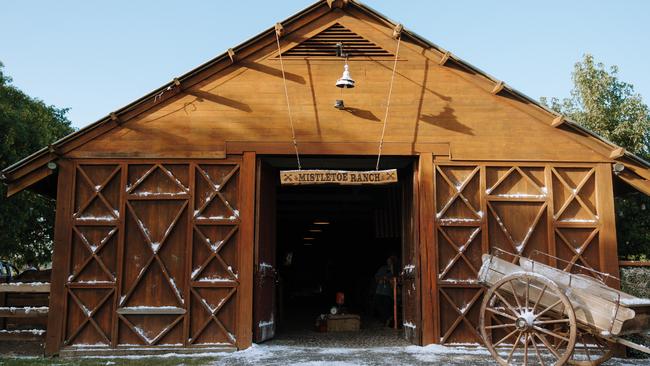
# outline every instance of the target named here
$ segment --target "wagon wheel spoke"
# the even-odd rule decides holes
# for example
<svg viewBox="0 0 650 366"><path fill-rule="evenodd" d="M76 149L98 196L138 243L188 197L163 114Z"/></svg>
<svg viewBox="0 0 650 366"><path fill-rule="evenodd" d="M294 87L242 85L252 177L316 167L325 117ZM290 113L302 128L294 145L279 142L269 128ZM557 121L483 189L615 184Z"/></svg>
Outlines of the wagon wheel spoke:
<svg viewBox="0 0 650 366"><path fill-rule="evenodd" d="M535 336L531 336L532 343L535 350L535 351L537 358L542 366L545 366L545 364L542 357L541 356L535 340L534 337Z"/></svg>
<svg viewBox="0 0 650 366"><path fill-rule="evenodd" d="M546 291L548 287L546 284L545 284L543 288L535 302L533 307L531 311L533 311L534 312L539 304L540 301L542 297Z"/></svg>
<svg viewBox="0 0 650 366"><path fill-rule="evenodd" d="M500 345L501 343L509 338L519 330L516 329L514 330L504 337L498 342L494 344L494 347L496 347Z"/></svg>
<svg viewBox="0 0 650 366"><path fill-rule="evenodd" d="M508 323L506 324L502 324L487 326L484 328L489 329L498 329L511 327L515 327L515 323Z"/></svg>
<svg viewBox="0 0 650 366"><path fill-rule="evenodd" d="M527 332L525 335L525 339L523 355L524 356L523 365L527 365L528 363L528 351L529 335Z"/></svg>
<svg viewBox="0 0 650 366"><path fill-rule="evenodd" d="M514 279L508 282L512 291L512 293L518 308L521 309L522 307L522 306L519 300L515 286L513 284Z"/></svg>
<svg viewBox="0 0 650 366"><path fill-rule="evenodd" d="M558 299L556 302L546 308L541 312L536 315L535 314L535 319L539 318L539 317L552 309L558 305L562 303L562 299Z"/></svg>
<svg viewBox="0 0 650 366"><path fill-rule="evenodd" d="M512 320L516 320L517 319L513 316L502 312L496 309L492 308L486 308L486 310L491 312L497 315L505 317Z"/></svg>
<svg viewBox="0 0 650 366"><path fill-rule="evenodd" d="M546 349L547 348L557 359L560 359L561 358L554 347L545 339L545 337L540 335L536 333L533 333L538 339L542 341L542 343Z"/></svg>
<svg viewBox="0 0 650 366"><path fill-rule="evenodd" d="M517 312L509 302L497 291L495 291L495 295L502 301L508 310L510 310L515 317L519 316L519 312Z"/></svg>
<svg viewBox="0 0 650 366"><path fill-rule="evenodd" d="M581 330L579 333L579 345L576 346L576 350L569 361L569 364L576 366L595 366L603 363L613 356L613 351L609 342L593 334L588 330Z"/></svg>
<svg viewBox="0 0 650 366"><path fill-rule="evenodd" d="M523 331L519 331L519 332L516 339L513 343L513 346L510 351L508 355L508 357L506 361L507 364L510 364L510 360L511 360L515 350L517 349L520 342L521 334L522 336Z"/></svg>
<svg viewBox="0 0 650 366"><path fill-rule="evenodd" d="M555 319L553 320L547 320L539 321L535 321L535 324L539 325L540 324L551 324L566 323L570 323L570 319Z"/></svg>
<svg viewBox="0 0 650 366"><path fill-rule="evenodd" d="M525 305L527 310L528 310L530 293L530 278L528 277L527 279L525 295Z"/></svg>
<svg viewBox="0 0 650 366"><path fill-rule="evenodd" d="M534 329L538 331L567 342L569 342L569 338L564 337L561 335L541 327L535 326L533 326Z"/></svg>

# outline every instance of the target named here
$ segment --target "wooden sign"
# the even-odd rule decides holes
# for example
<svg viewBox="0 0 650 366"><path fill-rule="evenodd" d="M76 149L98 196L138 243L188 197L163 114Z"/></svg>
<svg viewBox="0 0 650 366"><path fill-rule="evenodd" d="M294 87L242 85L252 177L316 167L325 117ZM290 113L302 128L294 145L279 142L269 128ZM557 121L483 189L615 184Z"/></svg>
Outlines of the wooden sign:
<svg viewBox="0 0 650 366"><path fill-rule="evenodd" d="M389 169L391 170L371 171L352 171L330 170L292 170L280 172L281 185L304 185L327 184L353 185L380 184L386 184L398 182L397 169Z"/></svg>

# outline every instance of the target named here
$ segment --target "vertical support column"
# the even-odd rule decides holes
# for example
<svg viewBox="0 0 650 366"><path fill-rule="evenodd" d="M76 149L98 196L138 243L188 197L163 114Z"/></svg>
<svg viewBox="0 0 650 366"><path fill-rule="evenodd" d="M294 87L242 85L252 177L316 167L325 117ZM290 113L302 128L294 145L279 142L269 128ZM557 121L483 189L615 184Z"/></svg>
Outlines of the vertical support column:
<svg viewBox="0 0 650 366"><path fill-rule="evenodd" d="M596 184L597 210L600 222L599 243L599 254L600 270L620 278L618 262L618 251L616 231L616 218L613 193L612 170L610 163L601 163L596 166ZM618 287L620 284L616 281L614 282L609 282L608 285Z"/></svg>
<svg viewBox="0 0 650 366"><path fill-rule="evenodd" d="M186 311L183 322L183 343L186 347L190 345L190 337L192 336L190 333L192 310L191 304L193 300L191 291L192 283L191 274L193 270L192 266L192 262L194 246L194 220L196 189L195 174L196 176L197 163L191 162L188 166L189 181L188 186L190 193L187 209L188 210L187 221L186 254L185 267L185 284L184 282L185 289L184 294Z"/></svg>
<svg viewBox="0 0 650 366"><path fill-rule="evenodd" d="M65 277L67 273L71 228L70 228L73 206L72 200L73 194L74 164L70 161L62 159L58 161L58 176L54 244L52 260L52 267L49 306L49 313L47 327L45 350L45 355L54 355L58 353L63 337L64 326L63 322L65 309Z"/></svg>
<svg viewBox="0 0 650 366"><path fill-rule="evenodd" d="M121 165L120 190L119 211L118 234L118 239L116 251L116 256L117 260L116 267L116 280L114 298L114 306L113 308L116 312L120 305L120 298L122 291L123 283L124 253L124 248L126 241L126 197L127 195L126 188L128 181L128 164L122 163ZM112 322L111 347L116 348L119 342L119 319L117 314L112 314Z"/></svg>
<svg viewBox="0 0 650 366"><path fill-rule="evenodd" d="M557 265L557 261L554 257L557 257L556 249L555 230L555 212L554 201L553 178L552 166L546 165L544 168L544 173L546 189L547 215L547 240L548 242L547 253L553 257L549 258L549 265L556 267Z"/></svg>
<svg viewBox="0 0 650 366"><path fill-rule="evenodd" d="M435 209L434 204L434 176L433 155L429 153L424 153L419 156L418 171L418 203L419 243L421 283L421 310L422 314L421 335L422 344L425 345L439 342L439 307L437 299L437 283L436 278L437 257L434 230Z"/></svg>
<svg viewBox="0 0 650 366"><path fill-rule="evenodd" d="M240 187L241 207L240 241L239 256L239 265L240 273L238 293L238 305L236 322L237 334L237 345L238 349L244 349L249 348L252 344L252 315L253 309L252 305L253 291L253 260L255 232L255 180L256 154L253 152L244 152L240 171L241 183Z"/></svg>

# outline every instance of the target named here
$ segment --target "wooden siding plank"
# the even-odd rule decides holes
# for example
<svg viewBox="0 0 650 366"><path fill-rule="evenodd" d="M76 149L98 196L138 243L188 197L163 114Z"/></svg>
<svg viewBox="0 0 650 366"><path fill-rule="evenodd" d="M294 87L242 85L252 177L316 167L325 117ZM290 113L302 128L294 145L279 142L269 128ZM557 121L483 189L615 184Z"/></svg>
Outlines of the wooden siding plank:
<svg viewBox="0 0 650 366"><path fill-rule="evenodd" d="M50 283L0 283L0 292L6 293L10 292L17 293L50 293Z"/></svg>
<svg viewBox="0 0 650 366"><path fill-rule="evenodd" d="M29 330L16 330L14 331L0 331L0 341L42 341L46 335L42 333Z"/></svg>
<svg viewBox="0 0 650 366"><path fill-rule="evenodd" d="M22 318L43 317L47 317L49 310L47 307L0 307L0 317Z"/></svg>

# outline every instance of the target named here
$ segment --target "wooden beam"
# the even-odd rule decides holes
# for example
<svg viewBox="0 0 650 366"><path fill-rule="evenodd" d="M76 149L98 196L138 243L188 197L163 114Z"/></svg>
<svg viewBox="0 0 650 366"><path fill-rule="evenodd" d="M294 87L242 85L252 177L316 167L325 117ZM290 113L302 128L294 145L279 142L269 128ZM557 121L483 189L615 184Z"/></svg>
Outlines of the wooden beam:
<svg viewBox="0 0 650 366"><path fill-rule="evenodd" d="M60 155L60 151L57 148L57 147L52 144L49 144L48 146L48 150L50 154L52 154L56 156L58 156Z"/></svg>
<svg viewBox="0 0 650 366"><path fill-rule="evenodd" d="M23 318L43 317L47 317L49 311L48 307L0 307L0 317Z"/></svg>
<svg viewBox="0 0 650 366"><path fill-rule="evenodd" d="M42 341L44 336L44 332L40 332L40 330L14 330L10 331L4 330L0 330L0 341Z"/></svg>
<svg viewBox="0 0 650 366"><path fill-rule="evenodd" d="M299 144L301 154L310 155L377 155L377 142L335 142L301 141ZM229 154L240 154L246 151L254 151L258 154L277 154L281 155L290 154L296 154L290 142L271 142L249 141L226 141L226 152ZM447 143L418 143L414 144L410 143L389 142L384 144L383 153L387 155L412 156L418 153L430 153L437 156L450 156L450 145Z"/></svg>
<svg viewBox="0 0 650 366"><path fill-rule="evenodd" d="M551 126L556 128L564 124L566 121L564 116L560 115L561 116L558 116L552 121Z"/></svg>
<svg viewBox="0 0 650 366"><path fill-rule="evenodd" d="M73 192L74 166L69 160L59 160L58 188L56 204L56 212L52 261L51 285L49 303L49 310L58 316L48 316L47 328L48 330L45 341L45 355L57 355L62 342L64 329L63 318L66 293L65 282L68 275L68 257L70 253L69 246L71 239L72 231L70 227L73 207Z"/></svg>
<svg viewBox="0 0 650 366"><path fill-rule="evenodd" d="M232 62L234 63L235 62L235 58L236 56L235 51L231 48L230 47L227 51L227 53L231 61Z"/></svg>
<svg viewBox="0 0 650 366"><path fill-rule="evenodd" d="M118 308L116 312L117 314L130 315L178 315L185 314L186 310L182 308L172 307L130 307L125 308Z"/></svg>
<svg viewBox="0 0 650 366"><path fill-rule="evenodd" d="M438 319L438 311L436 263L437 259L434 234L434 219L435 215L434 200L434 174L433 155L424 153L420 155L418 166L418 198L419 212L418 216L419 236L419 245L421 281L421 312L422 316L421 333L422 345L440 342L435 330Z"/></svg>
<svg viewBox="0 0 650 366"><path fill-rule="evenodd" d="M445 51L438 63L441 66L445 65L450 58L451 56L451 52L449 51Z"/></svg>
<svg viewBox="0 0 650 366"><path fill-rule="evenodd" d="M275 31L278 37L282 37L284 34L284 28L282 24L280 23L276 23L275 26Z"/></svg>
<svg viewBox="0 0 650 366"><path fill-rule="evenodd" d="M639 191L649 196L650 196L650 180L643 179L642 177L628 169L625 169L617 175L623 181Z"/></svg>
<svg viewBox="0 0 650 366"><path fill-rule="evenodd" d="M609 156L612 159L616 159L620 158L624 156L626 151L625 148L621 147L618 147L611 152Z"/></svg>
<svg viewBox="0 0 650 366"><path fill-rule="evenodd" d="M403 30L403 26L402 24L398 24L394 27L392 37L396 39L401 37L401 34Z"/></svg>
<svg viewBox="0 0 650 366"><path fill-rule="evenodd" d="M596 201L598 209L598 215L600 223L600 230L598 234L598 246L600 261L600 271L608 273L620 278L619 269L617 258L618 254L616 227L616 214L614 204L613 185L611 164L607 163L601 163L596 166ZM613 281L608 281L607 285L619 288L620 284Z"/></svg>
<svg viewBox="0 0 650 366"><path fill-rule="evenodd" d="M326 0L327 4L330 8L330 9L339 8L345 8L348 4L349 0Z"/></svg>
<svg viewBox="0 0 650 366"><path fill-rule="evenodd" d="M173 353L179 355L192 355L212 353L228 353L237 351L236 347L228 345L192 346L193 347L173 346L157 345L154 347L135 347L113 348L99 346L95 347L85 346L87 347L69 347L60 351L60 358L82 358L104 357L127 356L153 356Z"/></svg>
<svg viewBox="0 0 650 366"><path fill-rule="evenodd" d="M505 86L505 83L502 81L498 81L495 85L491 92L491 93L496 95L497 94L503 90Z"/></svg>
<svg viewBox="0 0 650 366"><path fill-rule="evenodd" d="M25 293L50 293L50 283L40 283L4 283L0 284L0 292L7 293L11 292L16 293L16 292Z"/></svg>
<svg viewBox="0 0 650 366"><path fill-rule="evenodd" d="M120 120L116 112L111 112L110 115L110 119L114 122L119 125L121 121Z"/></svg>
<svg viewBox="0 0 650 366"><path fill-rule="evenodd" d="M213 151L180 151L176 152L172 151L156 153L158 152L123 152L89 151L73 151L66 155L67 158L105 158L128 159L201 159L226 159L226 152L223 148Z"/></svg>
<svg viewBox="0 0 650 366"><path fill-rule="evenodd" d="M628 267L650 267L650 261L632 261L623 260L619 261L619 267L623 266Z"/></svg>
<svg viewBox="0 0 650 366"><path fill-rule="evenodd" d="M18 179L8 183L7 193L7 197L10 197L34 184L50 175L54 174L54 170L51 169L46 166L42 166L36 170L32 171L28 174Z"/></svg>
<svg viewBox="0 0 650 366"><path fill-rule="evenodd" d="M240 238L238 259L239 271L239 286L237 292L236 336L238 349L245 349L251 347L253 336L252 332L253 322L253 268L255 240L255 226L256 166L256 154L252 152L244 152L240 173L240 189L239 202L241 202L241 221L239 229Z"/></svg>

